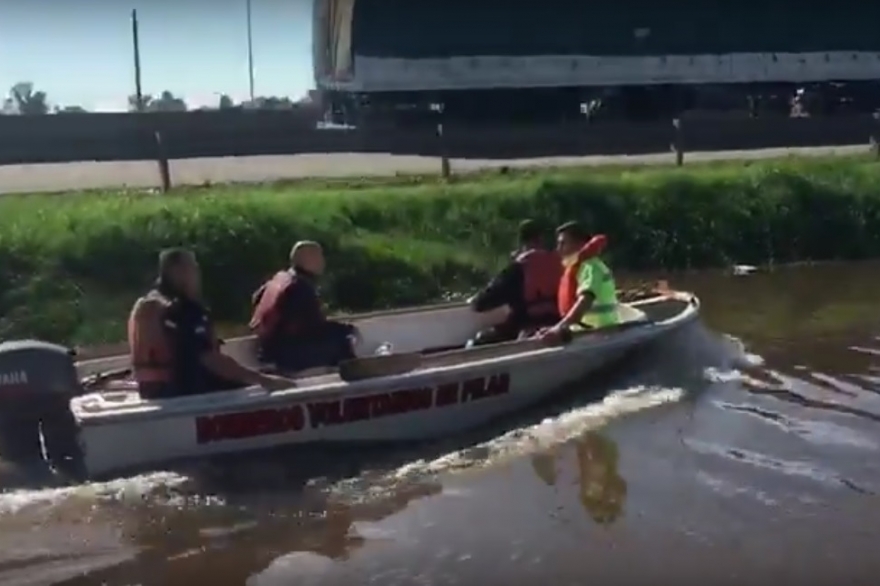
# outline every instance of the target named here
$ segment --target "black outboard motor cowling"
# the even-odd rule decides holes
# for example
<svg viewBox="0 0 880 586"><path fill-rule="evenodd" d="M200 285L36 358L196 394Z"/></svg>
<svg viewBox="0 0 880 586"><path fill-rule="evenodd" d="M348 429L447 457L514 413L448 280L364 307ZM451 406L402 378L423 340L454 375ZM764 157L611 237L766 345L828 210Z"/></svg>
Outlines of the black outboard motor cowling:
<svg viewBox="0 0 880 586"><path fill-rule="evenodd" d="M49 465L56 471L69 476L79 476L82 468L82 453L78 437L78 427L70 408L70 399L82 393L75 365L73 351L63 346L32 340L0 342L0 459L26 469Z"/></svg>

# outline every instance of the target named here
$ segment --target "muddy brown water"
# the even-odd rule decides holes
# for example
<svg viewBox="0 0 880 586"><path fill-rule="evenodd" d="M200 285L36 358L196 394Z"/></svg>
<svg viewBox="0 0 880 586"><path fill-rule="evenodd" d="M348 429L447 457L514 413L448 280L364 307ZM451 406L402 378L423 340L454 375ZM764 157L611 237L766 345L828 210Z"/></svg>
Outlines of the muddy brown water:
<svg viewBox="0 0 880 586"><path fill-rule="evenodd" d="M703 298L703 321L644 352L623 369L564 394L557 400L473 434L442 442L353 453L327 449L250 456L74 488L5 491L0 496L0 585L136 585L405 585L654 584L665 578L683 584L755 584L764 579L800 584L877 584L880 579L880 327L878 263L787 268L741 278L714 271L672 277L674 285L695 290Z"/></svg>

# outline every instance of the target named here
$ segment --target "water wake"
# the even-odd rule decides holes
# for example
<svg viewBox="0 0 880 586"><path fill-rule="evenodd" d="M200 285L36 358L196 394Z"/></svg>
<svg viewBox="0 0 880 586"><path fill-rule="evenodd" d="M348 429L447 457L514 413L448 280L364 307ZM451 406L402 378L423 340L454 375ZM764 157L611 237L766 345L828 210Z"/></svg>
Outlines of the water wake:
<svg viewBox="0 0 880 586"><path fill-rule="evenodd" d="M620 376L606 383L598 401L586 402L576 396L565 404L550 406L542 417L531 414L531 419L496 432L489 437L432 457L415 457L391 470L371 472L336 482L328 487L333 496L351 502L377 498L404 485L421 482L448 473L478 470L500 465L521 457L543 452L582 436L587 432L601 428L620 418L646 410L678 403L690 396L694 396L720 378L738 379L739 375L736 366L751 366L762 363L761 358L747 353L743 344L735 338L713 334L697 323L644 353ZM596 396L596 388L590 389L589 396Z"/></svg>

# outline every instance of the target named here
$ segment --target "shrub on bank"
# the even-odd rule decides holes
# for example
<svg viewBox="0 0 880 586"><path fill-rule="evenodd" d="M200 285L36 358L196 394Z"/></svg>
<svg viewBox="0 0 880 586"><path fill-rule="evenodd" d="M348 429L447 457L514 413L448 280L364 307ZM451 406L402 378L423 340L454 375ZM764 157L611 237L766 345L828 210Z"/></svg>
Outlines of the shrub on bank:
<svg viewBox="0 0 880 586"><path fill-rule="evenodd" d="M319 239L328 250L329 272L325 285L327 301L335 308L353 310L413 304L438 299L446 292L468 290L479 284L507 256L518 220L531 216L551 227L572 217L610 235L610 258L616 268L685 268L727 264L863 258L880 254L880 168L869 160L837 159L697 166L681 170L665 168L574 169L476 177L452 185L429 180L422 184L352 186L320 185L221 186L205 190L185 190L168 196L115 192L0 197L0 338L28 336L82 343L122 339L129 304L154 278L157 250L175 244L195 247L204 269L206 290L218 320L238 324L247 317L250 292L269 274L284 264L291 243L300 238Z"/></svg>

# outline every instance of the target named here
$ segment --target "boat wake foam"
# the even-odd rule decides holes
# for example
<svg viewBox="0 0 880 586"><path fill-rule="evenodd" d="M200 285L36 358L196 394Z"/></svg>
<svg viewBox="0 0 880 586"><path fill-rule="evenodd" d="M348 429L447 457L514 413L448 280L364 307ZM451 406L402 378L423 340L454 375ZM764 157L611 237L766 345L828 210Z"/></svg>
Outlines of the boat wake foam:
<svg viewBox="0 0 880 586"><path fill-rule="evenodd" d="M494 433L490 437L433 457L414 458L391 471L372 471L334 483L327 487L333 496L348 502L380 497L405 485L422 482L446 473L478 470L499 465L520 457L542 452L578 438L615 420L638 412L680 402L724 378L737 379L740 375L737 367L748 367L762 364L762 358L746 352L743 344L736 338L714 334L699 324L694 324L642 354L627 371L615 379L607 382L605 389L590 389L590 396L604 395L604 399L586 403L576 397L564 405L549 406L543 416L532 413L529 420Z"/></svg>
<svg viewBox="0 0 880 586"><path fill-rule="evenodd" d="M142 502L147 499L154 498L160 494L173 495L176 489L187 483L189 479L183 475L171 472L157 472L103 482L94 482L81 485L47 488L35 490L18 489L0 492L0 516L12 514L42 507L51 507L62 503L71 504L78 502L92 503L96 501L131 502Z"/></svg>

